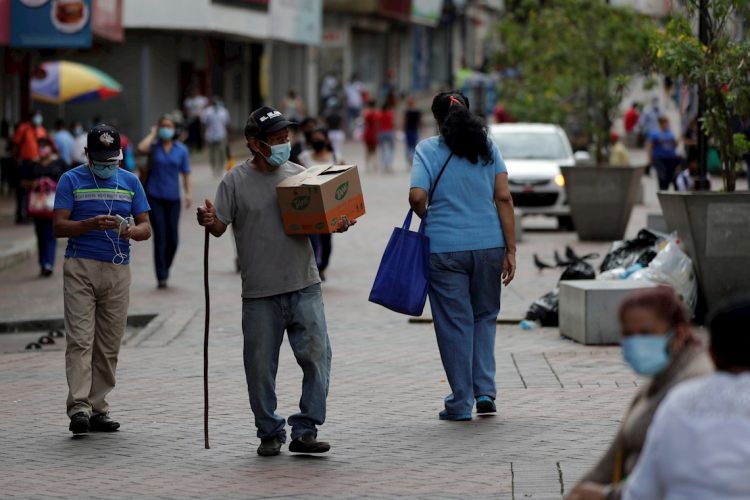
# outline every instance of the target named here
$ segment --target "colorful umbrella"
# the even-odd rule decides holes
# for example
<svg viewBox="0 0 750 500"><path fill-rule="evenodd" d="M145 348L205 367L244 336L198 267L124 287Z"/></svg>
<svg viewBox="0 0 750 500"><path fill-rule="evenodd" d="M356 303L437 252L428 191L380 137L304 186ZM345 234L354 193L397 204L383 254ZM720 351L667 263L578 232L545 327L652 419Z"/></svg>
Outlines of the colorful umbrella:
<svg viewBox="0 0 750 500"><path fill-rule="evenodd" d="M41 64L39 77L32 78L31 83L32 98L54 104L76 103L107 99L120 93L123 87L108 75L92 67L69 61L55 61Z"/></svg>

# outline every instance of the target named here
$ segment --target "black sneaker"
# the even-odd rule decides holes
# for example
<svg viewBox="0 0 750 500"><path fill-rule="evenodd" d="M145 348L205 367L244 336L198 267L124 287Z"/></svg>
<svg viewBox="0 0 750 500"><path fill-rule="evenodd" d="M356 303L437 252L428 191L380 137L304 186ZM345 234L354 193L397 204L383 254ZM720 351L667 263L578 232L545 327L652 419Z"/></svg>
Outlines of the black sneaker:
<svg viewBox="0 0 750 500"><path fill-rule="evenodd" d="M108 414L97 414L92 416L90 420L90 425L91 431L98 432L114 432L118 430L120 426L120 424L112 419Z"/></svg>
<svg viewBox="0 0 750 500"><path fill-rule="evenodd" d="M491 397L487 396L479 396L476 400L476 408L478 414L493 414L497 412L495 401Z"/></svg>
<svg viewBox="0 0 750 500"><path fill-rule="evenodd" d="M324 453L330 451L330 444L326 442L322 442L317 440L315 435L312 432L305 434L298 438L293 440L290 444L289 449L290 452L299 453Z"/></svg>
<svg viewBox="0 0 750 500"><path fill-rule="evenodd" d="M267 457L271 456L275 456L279 455L281 448L282 444L282 440L278 437L274 437L266 440L262 440L257 450L258 455Z"/></svg>
<svg viewBox="0 0 750 500"><path fill-rule="evenodd" d="M85 434L89 432L90 424L90 420L88 415L84 412L79 412L70 417L70 424L69 429L74 435Z"/></svg>

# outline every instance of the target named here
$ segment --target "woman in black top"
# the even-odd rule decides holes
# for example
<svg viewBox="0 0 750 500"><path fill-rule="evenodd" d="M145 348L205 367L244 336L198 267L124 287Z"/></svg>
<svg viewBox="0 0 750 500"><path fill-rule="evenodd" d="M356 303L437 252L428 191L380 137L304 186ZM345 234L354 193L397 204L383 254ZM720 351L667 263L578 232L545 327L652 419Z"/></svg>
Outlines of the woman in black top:
<svg viewBox="0 0 750 500"><path fill-rule="evenodd" d="M56 184L64 172L69 169L68 164L58 157L50 140L46 138L38 140L39 161L32 162L29 169L25 173L25 177L22 181L22 185L30 191L34 190L43 178L48 178ZM40 269L40 276L47 277L52 275L55 263L56 245L56 240L53 229L53 219L44 217L33 217L37 241Z"/></svg>

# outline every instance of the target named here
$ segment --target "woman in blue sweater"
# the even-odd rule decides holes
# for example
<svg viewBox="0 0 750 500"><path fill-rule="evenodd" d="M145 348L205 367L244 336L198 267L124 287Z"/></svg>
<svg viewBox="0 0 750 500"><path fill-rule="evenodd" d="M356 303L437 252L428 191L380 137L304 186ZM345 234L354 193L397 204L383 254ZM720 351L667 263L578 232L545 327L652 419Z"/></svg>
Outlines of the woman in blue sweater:
<svg viewBox="0 0 750 500"><path fill-rule="evenodd" d="M496 413L495 400L496 395L494 346L497 320L500 309L501 283L507 286L514 279L516 251L513 204L509 189L507 170L499 151L488 137L484 123L469 111L469 100L457 91L438 94L433 101L432 110L441 134L418 143L414 157L409 201L416 214L425 219L427 235L430 239L430 280L429 295L439 350L452 394L445 398L445 407L438 416L443 420L471 420L474 403L479 414ZM428 192L435 187L432 200L428 200Z"/></svg>

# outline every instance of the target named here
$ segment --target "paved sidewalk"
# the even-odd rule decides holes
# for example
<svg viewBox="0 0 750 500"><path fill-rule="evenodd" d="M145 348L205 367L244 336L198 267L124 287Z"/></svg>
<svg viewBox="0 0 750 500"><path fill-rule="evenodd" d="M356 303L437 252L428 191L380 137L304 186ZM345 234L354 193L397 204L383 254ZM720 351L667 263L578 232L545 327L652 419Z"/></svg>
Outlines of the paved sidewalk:
<svg viewBox="0 0 750 500"><path fill-rule="evenodd" d="M499 326L496 346L499 415L462 423L442 422L436 418L448 389L430 325L414 325L366 300L383 248L393 227L401 224L406 210L407 172L392 175L362 174L368 213L350 233L334 236L334 252L324 294L334 354L328 420L319 437L332 442L332 452L322 457L281 456L265 460L254 453L258 443L247 400L241 354L239 277L235 272L231 238L211 239L212 318L210 361L212 450L203 450L202 421L202 346L203 324L202 266L203 232L194 222L193 208L182 215L180 245L168 290L156 290L149 243L134 245L131 313L159 313L159 326L133 337L122 351L117 388L110 397L113 415L123 423L121 432L70 439L64 408L66 389L62 351L0 353L0 491L8 498L287 498L394 498L560 498L604 450L640 381L622 364L618 347L588 348L560 338L555 328L523 332L515 326ZM542 220L528 220L537 229L527 233L519 249L519 272L516 282L504 291L502 317L521 317L532 300L553 288L558 273L538 274L530 257L535 252L550 260L552 251L569 244L581 252L606 252L607 245L578 243L574 234L548 230L555 224ZM39 279L33 260L0 273L0 318L6 320L62 317L61 262L51 280ZM278 378L279 411L284 416L295 412L302 376L287 344L283 345ZM216 184L205 165L195 167L195 200L212 197ZM633 233L644 220L647 208L639 208L630 227ZM359 160L360 149L348 144L347 158Z"/></svg>

